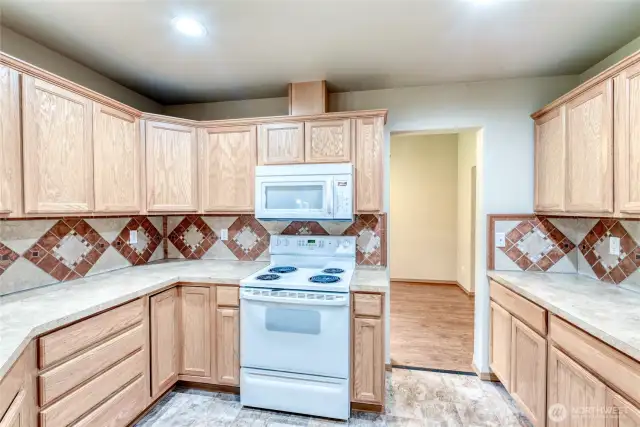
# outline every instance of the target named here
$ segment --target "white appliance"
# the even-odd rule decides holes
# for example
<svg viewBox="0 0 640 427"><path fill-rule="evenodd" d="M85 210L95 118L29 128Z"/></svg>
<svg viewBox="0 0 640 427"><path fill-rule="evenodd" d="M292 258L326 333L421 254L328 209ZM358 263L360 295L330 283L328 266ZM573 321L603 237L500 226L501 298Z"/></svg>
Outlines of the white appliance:
<svg viewBox="0 0 640 427"><path fill-rule="evenodd" d="M341 164L309 164L265 166L257 166L255 177L255 216L260 219L353 220L353 165L345 163Z"/></svg>
<svg viewBox="0 0 640 427"><path fill-rule="evenodd" d="M271 265L241 281L240 337L240 381L242 405L347 420L350 413L350 309L349 286L355 266L355 237L321 236L272 236L270 243Z"/></svg>

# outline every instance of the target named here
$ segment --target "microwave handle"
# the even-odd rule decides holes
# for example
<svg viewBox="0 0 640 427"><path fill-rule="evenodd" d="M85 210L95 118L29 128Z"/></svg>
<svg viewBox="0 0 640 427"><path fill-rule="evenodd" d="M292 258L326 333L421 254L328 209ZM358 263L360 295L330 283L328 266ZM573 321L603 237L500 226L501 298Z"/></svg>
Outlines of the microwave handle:
<svg viewBox="0 0 640 427"><path fill-rule="evenodd" d="M333 201L334 183L333 179L330 179L327 184L326 189L327 210L327 214L333 216Z"/></svg>

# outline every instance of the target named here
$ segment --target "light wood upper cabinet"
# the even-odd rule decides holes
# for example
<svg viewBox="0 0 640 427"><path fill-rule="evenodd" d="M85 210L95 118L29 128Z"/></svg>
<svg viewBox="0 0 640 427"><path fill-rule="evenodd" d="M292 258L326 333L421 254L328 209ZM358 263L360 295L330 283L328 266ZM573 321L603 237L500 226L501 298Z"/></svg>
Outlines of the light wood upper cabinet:
<svg viewBox="0 0 640 427"><path fill-rule="evenodd" d="M555 347L549 346L548 379L548 407L558 404L563 405L567 415L560 421L553 420L555 417L548 416L548 423L549 427L558 426L570 426L579 425L583 427L605 427L605 418L600 416L579 415L581 410L588 408L593 411L602 411L606 404L606 386L574 361ZM581 417L575 420L574 417Z"/></svg>
<svg viewBox="0 0 640 427"><path fill-rule="evenodd" d="M100 212L137 212L141 210L140 195L140 170L141 166L140 149L141 142L140 138L139 119L131 115L95 102L93 116L95 198L95 211Z"/></svg>
<svg viewBox="0 0 640 427"><path fill-rule="evenodd" d="M182 339L180 349L180 374L202 377L211 377L211 367L212 329L212 314L215 307L212 303L209 287L184 286L179 288L181 308L181 326L180 331Z"/></svg>
<svg viewBox="0 0 640 427"><path fill-rule="evenodd" d="M512 341L511 337L512 331L512 315L505 310L495 302L491 301L490 306L490 319L491 323L490 332L490 368L509 392L511 381L511 349Z"/></svg>
<svg viewBox="0 0 640 427"><path fill-rule="evenodd" d="M616 175L616 212L626 214L640 214L640 62L622 71L615 79L615 137L616 159L615 163Z"/></svg>
<svg viewBox="0 0 640 427"><path fill-rule="evenodd" d="M0 66L0 215L20 214L22 209L22 185L21 130L19 73L5 66Z"/></svg>
<svg viewBox="0 0 640 427"><path fill-rule="evenodd" d="M356 206L357 212L383 212L383 199L384 183L383 179L384 133L384 118L381 117L354 119L355 133L355 149L356 153L355 168Z"/></svg>
<svg viewBox="0 0 640 427"><path fill-rule="evenodd" d="M161 122L147 121L146 126L146 161L147 183L147 207L149 211L176 211L195 212L198 208L198 197L197 138L196 129L192 127Z"/></svg>
<svg viewBox="0 0 640 427"><path fill-rule="evenodd" d="M565 106L562 106L535 120L535 212L563 212L565 207L564 201L565 195L565 148L566 144L565 131Z"/></svg>
<svg viewBox="0 0 640 427"><path fill-rule="evenodd" d="M352 157L352 149L351 120L346 119L342 120L322 120L305 122L304 138L305 142L305 163L329 163L350 162Z"/></svg>
<svg viewBox="0 0 640 427"><path fill-rule="evenodd" d="M201 196L203 212L252 212L254 208L254 178L256 162L256 126L244 126L242 127L224 127L205 129L201 129L199 138L200 146L200 164L202 191Z"/></svg>
<svg viewBox="0 0 640 427"><path fill-rule="evenodd" d="M383 331L384 325L381 319L354 317L353 322L353 339L352 400L363 403L376 404L384 404L384 350Z"/></svg>
<svg viewBox="0 0 640 427"><path fill-rule="evenodd" d="M290 122L292 123L282 123L264 124L259 126L258 137L258 165L264 165L289 164L305 163L304 146L304 123Z"/></svg>
<svg viewBox="0 0 640 427"><path fill-rule="evenodd" d="M526 414L534 426L545 427L546 419L546 367L547 351L546 340L517 319L512 318L511 345L511 375L510 392L515 401Z"/></svg>
<svg viewBox="0 0 640 427"><path fill-rule="evenodd" d="M606 427L640 427L640 408L635 406L621 396L610 389L607 389L606 394L607 410Z"/></svg>
<svg viewBox="0 0 640 427"><path fill-rule="evenodd" d="M577 97L567 102L566 107L566 211L577 213L613 213L613 81L609 79L589 89Z"/></svg>
<svg viewBox="0 0 640 427"><path fill-rule="evenodd" d="M240 361L239 346L240 338L239 309L235 308L217 308L217 315L216 323L217 333L217 379L219 384L238 386L240 381Z"/></svg>
<svg viewBox="0 0 640 427"><path fill-rule="evenodd" d="M175 287L150 297L151 360L151 388L152 396L156 397L177 381L179 370L178 347L179 339L178 316L178 306L179 302L177 290Z"/></svg>
<svg viewBox="0 0 640 427"><path fill-rule="evenodd" d="M23 145L25 213L79 213L92 211L94 203L93 186L93 149L92 132L93 128L92 111L92 101L77 94L33 77L24 75L22 79L23 95Z"/></svg>

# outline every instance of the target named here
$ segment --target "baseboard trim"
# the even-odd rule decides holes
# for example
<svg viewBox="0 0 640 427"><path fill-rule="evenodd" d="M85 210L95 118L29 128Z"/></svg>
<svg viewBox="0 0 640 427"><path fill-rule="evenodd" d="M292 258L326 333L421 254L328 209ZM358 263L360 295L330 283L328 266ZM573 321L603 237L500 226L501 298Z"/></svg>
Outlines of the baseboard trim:
<svg viewBox="0 0 640 427"><path fill-rule="evenodd" d="M240 387L238 386L223 385L189 381L180 380L177 384L186 387L199 389L218 392L222 392L236 394L240 394Z"/></svg>
<svg viewBox="0 0 640 427"><path fill-rule="evenodd" d="M145 417L158 402L161 399L175 388L175 384L168 388L156 398L152 400L142 412L128 424L128 427L135 426L141 419Z"/></svg>
<svg viewBox="0 0 640 427"><path fill-rule="evenodd" d="M395 278L391 278L390 281L393 282L403 282L411 284L422 285L455 285L459 287L465 294L471 297L475 295L475 293L469 291L460 284L459 282L455 281L432 280L422 279L411 279Z"/></svg>
<svg viewBox="0 0 640 427"><path fill-rule="evenodd" d="M481 372L477 367L474 361L471 366L472 369L480 379L484 381L499 382L498 378L494 373L490 372Z"/></svg>
<svg viewBox="0 0 640 427"><path fill-rule="evenodd" d="M392 372L392 364L385 364L385 370L388 372Z"/></svg>
<svg viewBox="0 0 640 427"><path fill-rule="evenodd" d="M351 409L354 410L369 412L380 413L384 412L384 405L374 404L355 402L351 402Z"/></svg>

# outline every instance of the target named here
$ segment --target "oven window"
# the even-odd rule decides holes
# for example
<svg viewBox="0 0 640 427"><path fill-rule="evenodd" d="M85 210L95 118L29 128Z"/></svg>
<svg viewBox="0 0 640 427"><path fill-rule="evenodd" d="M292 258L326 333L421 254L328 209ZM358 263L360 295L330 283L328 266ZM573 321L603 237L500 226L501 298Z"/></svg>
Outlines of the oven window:
<svg viewBox="0 0 640 427"><path fill-rule="evenodd" d="M265 187L266 205L266 209L283 210L323 210L323 204L324 184L310 185L269 185Z"/></svg>
<svg viewBox="0 0 640 427"><path fill-rule="evenodd" d="M265 326L268 331L316 335L320 334L321 324L321 316L319 312L314 310L291 309L281 308L267 308L265 315Z"/></svg>

